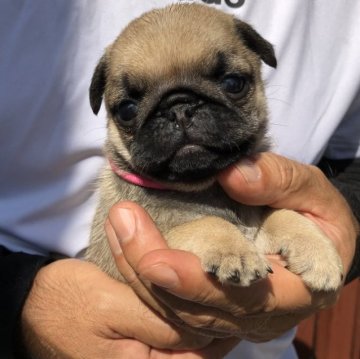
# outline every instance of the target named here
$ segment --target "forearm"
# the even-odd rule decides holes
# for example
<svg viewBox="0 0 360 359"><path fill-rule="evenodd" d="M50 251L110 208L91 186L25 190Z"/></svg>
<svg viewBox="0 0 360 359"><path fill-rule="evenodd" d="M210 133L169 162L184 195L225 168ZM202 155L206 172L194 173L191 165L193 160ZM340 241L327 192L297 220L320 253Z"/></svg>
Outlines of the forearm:
<svg viewBox="0 0 360 359"><path fill-rule="evenodd" d="M319 164L319 166L327 176L336 188L340 191L347 201L359 223L360 223L360 159L346 160L334 160L323 158ZM347 283L360 276L360 236L357 237L357 246L352 266L346 278L346 283Z"/></svg>
<svg viewBox="0 0 360 359"><path fill-rule="evenodd" d="M19 321L23 305L32 285L33 280L40 268L52 261L47 257L32 255L24 253L12 253L5 248L0 246L0 293L1 291L0 301L0 357L10 359L16 357L16 353L21 351L21 343L18 338Z"/></svg>

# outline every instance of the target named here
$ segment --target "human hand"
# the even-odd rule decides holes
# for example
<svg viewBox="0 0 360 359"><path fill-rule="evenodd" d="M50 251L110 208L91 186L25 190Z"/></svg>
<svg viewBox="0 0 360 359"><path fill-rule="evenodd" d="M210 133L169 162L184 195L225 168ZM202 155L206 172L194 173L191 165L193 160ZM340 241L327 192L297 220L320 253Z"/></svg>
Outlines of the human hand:
<svg viewBox="0 0 360 359"><path fill-rule="evenodd" d="M202 271L199 260L190 253L168 249L163 239L145 212L135 204L127 202L115 206L110 212L109 221L106 226L110 241L119 269L138 294L164 316L174 320L179 319L201 331L212 332L214 336L229 334L254 341L265 341L278 336L294 326L301 320L320 308L334 304L339 293L329 292L311 293L302 282L301 278L289 272L281 265L281 261L272 260L274 274L269 276L268 280L257 283L248 288L222 287ZM300 164L271 153L264 153L254 162L246 161L237 167L230 168L219 176L219 181L230 196L240 202L251 205L268 205L275 208L286 208L296 210L316 222L334 243L343 262L345 273L349 270L355 249L355 242L358 225L345 200L317 168ZM121 241L121 252L117 240ZM169 315L169 307L173 315Z"/></svg>
<svg viewBox="0 0 360 359"><path fill-rule="evenodd" d="M219 181L229 196L241 203L251 205L264 205L279 209L284 208L296 211L309 218L319 226L332 241L338 251L344 266L345 274L349 271L354 256L357 236L359 232L359 225L346 201L340 193L325 176L321 170L314 166L302 164L272 153L263 153L254 161L246 161L242 164L224 171L219 177Z"/></svg>
<svg viewBox="0 0 360 359"><path fill-rule="evenodd" d="M39 359L58 358L122 358L157 359L176 358L181 359L220 358L234 346L233 339L211 341L211 337L196 336L176 328L162 319L149 309L137 296L130 287L109 277L93 264L73 259L57 261L41 269L36 277L32 288L23 308L22 317L22 331L26 348L33 358Z"/></svg>

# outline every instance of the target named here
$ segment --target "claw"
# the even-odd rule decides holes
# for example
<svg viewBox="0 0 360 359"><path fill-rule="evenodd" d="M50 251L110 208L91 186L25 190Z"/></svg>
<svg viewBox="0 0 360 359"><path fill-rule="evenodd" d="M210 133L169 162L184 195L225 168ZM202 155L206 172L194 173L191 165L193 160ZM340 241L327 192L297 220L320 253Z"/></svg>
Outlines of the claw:
<svg viewBox="0 0 360 359"><path fill-rule="evenodd" d="M208 272L210 274L216 276L217 272L219 268L218 266L214 265L213 264Z"/></svg>
<svg viewBox="0 0 360 359"><path fill-rule="evenodd" d="M238 270L235 270L231 276L227 278L231 281L235 283L239 283L240 281L240 274Z"/></svg>

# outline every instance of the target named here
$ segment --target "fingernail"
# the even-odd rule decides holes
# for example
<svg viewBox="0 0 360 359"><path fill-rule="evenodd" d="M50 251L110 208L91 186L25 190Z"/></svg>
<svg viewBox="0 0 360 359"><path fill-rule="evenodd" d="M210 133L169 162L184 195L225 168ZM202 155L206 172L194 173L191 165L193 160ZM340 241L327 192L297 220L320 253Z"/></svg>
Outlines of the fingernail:
<svg viewBox="0 0 360 359"><path fill-rule="evenodd" d="M259 167L257 166L255 162L250 159L244 159L235 165L238 170L242 175L246 181L250 183L259 181L261 178L261 171Z"/></svg>
<svg viewBox="0 0 360 359"><path fill-rule="evenodd" d="M125 244L129 242L134 236L136 225L135 221L135 217L131 209L123 208L118 208L117 211L116 223L112 222L115 220L110 218L110 222L113 229L120 244Z"/></svg>
<svg viewBox="0 0 360 359"><path fill-rule="evenodd" d="M144 271L140 273L140 277L148 280L152 283L163 288L170 289L176 287L179 283L179 278L176 272L165 263L159 263L150 267Z"/></svg>
<svg viewBox="0 0 360 359"><path fill-rule="evenodd" d="M105 223L105 230L110 248L114 256L118 256L122 254L122 251L120 245L113 227L112 226L109 220L107 219Z"/></svg>

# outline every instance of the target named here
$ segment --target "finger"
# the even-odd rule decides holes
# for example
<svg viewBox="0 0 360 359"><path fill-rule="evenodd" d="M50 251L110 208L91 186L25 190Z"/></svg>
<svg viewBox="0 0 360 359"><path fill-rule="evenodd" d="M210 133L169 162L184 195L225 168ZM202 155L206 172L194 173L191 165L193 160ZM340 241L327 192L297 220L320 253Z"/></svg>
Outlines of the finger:
<svg viewBox="0 0 360 359"><path fill-rule="evenodd" d="M140 262L137 269L141 278L155 284L160 287L165 291L185 300L195 303L200 303L205 306L221 309L230 313L236 313L240 315L255 311L263 307L267 299L265 292L251 293L252 289L222 285L203 270L199 258L191 253L183 251L174 251L153 251L144 256ZM162 274L170 271L175 274L178 279L175 280ZM161 296L161 292L157 290L157 295L164 299L171 299L167 296Z"/></svg>
<svg viewBox="0 0 360 359"><path fill-rule="evenodd" d="M313 166L304 165L273 153L267 152L259 155L254 159L247 159L226 170L219 175L218 180L230 196L241 203L252 205L268 205L277 208L285 208L299 210L312 213L318 211L315 205L319 200L324 201L328 204L332 202L333 193L336 192L326 180L324 176L320 170ZM309 196L307 201L303 201L303 195L304 191ZM330 191L318 191L325 186L330 188Z"/></svg>
<svg viewBox="0 0 360 359"><path fill-rule="evenodd" d="M136 266L141 257L148 251L158 248L167 247L162 238L160 233L156 228L152 221L145 211L139 206L131 202L123 202L112 207L109 213L109 217L106 221L105 226L108 242L110 247L118 269L126 281L140 297L154 309L163 315L167 314L168 318L170 313L164 313L167 309L162 306L140 280L136 272ZM147 226L148 230L147 232L148 237L144 237L142 229Z"/></svg>
<svg viewBox="0 0 360 359"><path fill-rule="evenodd" d="M300 277L290 272L278 262L271 259L273 272L267 279L254 284L249 287L222 286L202 270L199 259L193 254L180 251L153 251L144 256L139 264L137 269L141 277L157 285L167 292L189 301L201 303L206 306L217 308L232 314L236 317L240 317L246 314L274 311L276 313L285 313L294 308L298 308L300 303L305 306L325 307L334 301L337 293L310 293ZM165 272L169 269L175 273L178 279L174 282L157 273ZM161 292L156 294L161 298ZM162 299L167 300L164 295Z"/></svg>
<svg viewBox="0 0 360 359"><path fill-rule="evenodd" d="M119 269L130 283L135 283L137 279L138 267L140 261L146 254L154 252L170 251L164 239L150 217L143 208L132 202L122 202L112 207L109 213L109 216L105 226L109 243ZM175 285L178 279L176 273L170 269L167 271L162 269L158 262L152 270L157 271L157 276L162 278L168 283Z"/></svg>
<svg viewBox="0 0 360 359"><path fill-rule="evenodd" d="M109 212L109 220L117 235L122 247L131 245L132 239L136 236L143 246L143 252L138 254L141 258L142 254L152 249L168 248L166 242L154 223L149 214L139 205L133 202L125 201L117 204L112 207Z"/></svg>
<svg viewBox="0 0 360 359"><path fill-rule="evenodd" d="M168 247L165 240L149 215L142 207L133 202L127 201L125 202L121 202L115 205L110 209L108 219L111 226L115 234L117 241L113 241L114 246L121 247L120 251L124 254L126 260L132 268L136 270L136 265L145 254L156 249L168 249Z"/></svg>
<svg viewBox="0 0 360 359"><path fill-rule="evenodd" d="M112 226L111 225L109 220L107 219L105 223L105 231L107 236L108 242L112 252L117 268L124 278L126 283L130 285L133 289L136 292L144 299L150 296L146 301L156 306L156 303L152 303L153 299L151 295L147 289L142 283L139 279L137 274L134 269L130 266L125 257L120 246L118 239Z"/></svg>

